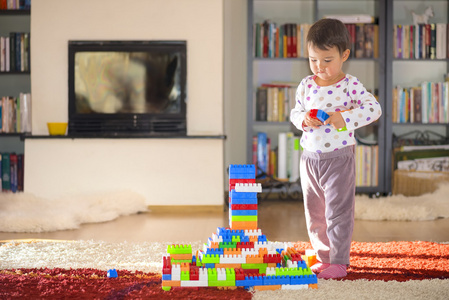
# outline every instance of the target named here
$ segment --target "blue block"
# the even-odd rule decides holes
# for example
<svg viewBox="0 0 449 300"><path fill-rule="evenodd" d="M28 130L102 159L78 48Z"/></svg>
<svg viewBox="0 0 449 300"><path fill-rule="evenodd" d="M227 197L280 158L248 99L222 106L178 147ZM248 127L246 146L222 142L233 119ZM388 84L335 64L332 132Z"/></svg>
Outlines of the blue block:
<svg viewBox="0 0 449 300"><path fill-rule="evenodd" d="M264 278L264 285L287 285L291 284L291 281L290 276L267 276L265 277Z"/></svg>
<svg viewBox="0 0 449 300"><path fill-rule="evenodd" d="M250 242L249 237L250 236L244 236L240 238L240 242Z"/></svg>
<svg viewBox="0 0 449 300"><path fill-rule="evenodd" d="M263 285L263 277L261 276L245 276L245 280L236 280L236 286L247 287L255 286L259 286Z"/></svg>
<svg viewBox="0 0 449 300"><path fill-rule="evenodd" d="M171 280L172 276L171 274L163 274L162 276L162 280Z"/></svg>
<svg viewBox="0 0 449 300"><path fill-rule="evenodd" d="M229 179L255 179L256 169L255 170L255 165L230 165L229 168Z"/></svg>
<svg viewBox="0 0 449 300"><path fill-rule="evenodd" d="M257 192L238 192L234 190L231 190L230 197L232 199L257 199Z"/></svg>
<svg viewBox="0 0 449 300"><path fill-rule="evenodd" d="M118 276L116 269L109 269L107 272L107 277L110 278L117 278Z"/></svg>
<svg viewBox="0 0 449 300"><path fill-rule="evenodd" d="M307 269L308 266L307 265L305 261L303 259L302 261L298 261L298 267L303 269Z"/></svg>
<svg viewBox="0 0 449 300"><path fill-rule="evenodd" d="M258 200L257 198L255 199L231 199L230 202L231 206L233 204L258 204Z"/></svg>
<svg viewBox="0 0 449 300"><path fill-rule="evenodd" d="M224 253L224 249L222 248L218 248L216 249L212 248L208 248L207 247L205 255L206 254L207 255L223 255Z"/></svg>
<svg viewBox="0 0 449 300"><path fill-rule="evenodd" d="M265 235L259 235L258 238L258 242L267 242L267 239Z"/></svg>
<svg viewBox="0 0 449 300"><path fill-rule="evenodd" d="M215 268L215 263L208 263L204 264L204 267L209 268L213 268L211 269Z"/></svg>
<svg viewBox="0 0 449 300"><path fill-rule="evenodd" d="M302 284L306 285L311 284L316 284L318 283L317 278L315 274L312 275L290 276L290 284L294 285L298 285Z"/></svg>
<svg viewBox="0 0 449 300"><path fill-rule="evenodd" d="M318 110L317 113L317 117L320 121L324 123L329 117L329 115L325 112L322 110Z"/></svg>
<svg viewBox="0 0 449 300"><path fill-rule="evenodd" d="M230 215L235 216L257 216L257 210L232 210L232 209L228 212L230 212Z"/></svg>

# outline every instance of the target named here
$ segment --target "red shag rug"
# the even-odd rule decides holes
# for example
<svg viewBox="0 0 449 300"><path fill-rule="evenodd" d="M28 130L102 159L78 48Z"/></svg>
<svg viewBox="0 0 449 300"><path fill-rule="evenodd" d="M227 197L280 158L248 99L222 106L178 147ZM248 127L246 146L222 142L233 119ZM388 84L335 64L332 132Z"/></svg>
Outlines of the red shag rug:
<svg viewBox="0 0 449 300"><path fill-rule="evenodd" d="M132 299L136 298L145 299L172 299L176 298L191 299L246 299L257 298L257 294L262 292L251 293L241 288L232 290L219 290L215 288L178 288L165 293L161 288L161 274L135 271L118 270L118 278L107 278L106 270L90 269L63 269L59 268L39 269L0 269L0 299L20 298L25 299L75 299ZM438 286L446 287L446 291L440 291L439 295L449 295L449 262L449 244L442 244L427 242L400 242L378 243L365 243L353 242L351 250L351 266L348 270L348 276L339 281L341 286L352 281L361 280L390 282L421 281L432 279L438 279L443 283ZM299 242L294 245L300 250L310 249L310 243ZM307 290L311 299L320 294L312 290ZM324 287L329 281L319 280L319 290L321 283ZM296 298L303 291L293 291ZM272 298L275 294L265 294Z"/></svg>

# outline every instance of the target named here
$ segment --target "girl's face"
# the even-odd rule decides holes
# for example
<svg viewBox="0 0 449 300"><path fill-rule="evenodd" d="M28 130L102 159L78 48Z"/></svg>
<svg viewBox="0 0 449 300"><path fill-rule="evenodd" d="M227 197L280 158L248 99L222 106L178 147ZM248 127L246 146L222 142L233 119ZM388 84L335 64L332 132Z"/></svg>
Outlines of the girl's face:
<svg viewBox="0 0 449 300"><path fill-rule="evenodd" d="M308 48L309 54L309 60L310 68L313 74L317 76L315 80L316 83L321 86L328 86L333 84L337 82L342 79L345 75L342 70L342 66L349 56L350 50L348 49L344 51L340 56L340 54L337 47L335 46L326 50L322 50L310 44L309 44Z"/></svg>

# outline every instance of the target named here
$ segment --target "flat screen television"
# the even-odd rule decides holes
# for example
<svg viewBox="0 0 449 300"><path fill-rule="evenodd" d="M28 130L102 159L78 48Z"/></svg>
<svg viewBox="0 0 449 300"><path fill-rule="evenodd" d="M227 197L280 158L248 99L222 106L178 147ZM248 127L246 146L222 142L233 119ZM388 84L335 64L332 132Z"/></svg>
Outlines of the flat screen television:
<svg viewBox="0 0 449 300"><path fill-rule="evenodd" d="M186 135L186 76L187 72L186 41L69 41L68 47L69 111L69 126L68 130L70 135L92 135L99 136L174 135L178 136Z"/></svg>

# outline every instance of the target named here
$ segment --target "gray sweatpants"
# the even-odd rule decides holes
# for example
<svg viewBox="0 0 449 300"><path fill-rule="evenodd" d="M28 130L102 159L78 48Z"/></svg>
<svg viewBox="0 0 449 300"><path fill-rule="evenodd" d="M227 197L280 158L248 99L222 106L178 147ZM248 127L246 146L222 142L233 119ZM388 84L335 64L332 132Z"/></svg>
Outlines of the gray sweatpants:
<svg viewBox="0 0 449 300"><path fill-rule="evenodd" d="M308 232L311 243L317 254L317 259L324 263L349 265L350 249L354 224L355 186L355 146L349 146L338 150L321 154L304 151L301 157L300 166L300 176L304 199L305 214Z"/></svg>

